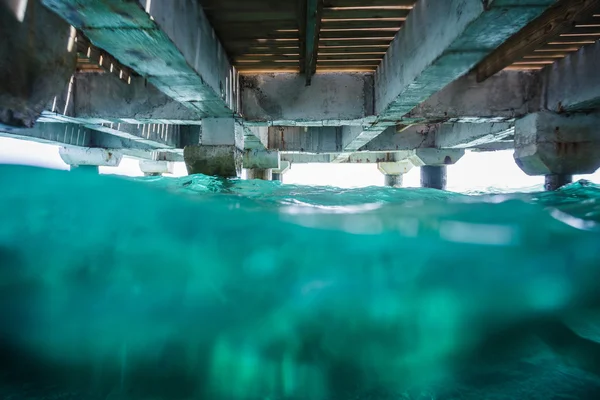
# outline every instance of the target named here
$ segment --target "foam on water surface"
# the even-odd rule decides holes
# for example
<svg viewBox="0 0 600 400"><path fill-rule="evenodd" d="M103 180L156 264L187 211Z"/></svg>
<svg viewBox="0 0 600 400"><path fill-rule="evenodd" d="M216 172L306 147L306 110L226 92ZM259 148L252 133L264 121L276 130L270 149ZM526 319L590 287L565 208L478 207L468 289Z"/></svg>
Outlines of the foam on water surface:
<svg viewBox="0 0 600 400"><path fill-rule="evenodd" d="M370 188L353 190L301 187L261 181L223 180L205 177L127 179L3 165L0 169L0 347L0 398L157 399L499 399L598 398L600 394L597 312L600 298L600 187L583 180L553 193L467 195L423 189Z"/></svg>

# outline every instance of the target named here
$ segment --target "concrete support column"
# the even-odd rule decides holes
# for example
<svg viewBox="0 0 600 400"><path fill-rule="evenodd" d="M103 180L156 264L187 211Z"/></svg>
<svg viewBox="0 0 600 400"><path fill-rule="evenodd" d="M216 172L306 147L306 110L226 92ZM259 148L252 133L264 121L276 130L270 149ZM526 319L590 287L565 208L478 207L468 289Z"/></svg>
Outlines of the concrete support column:
<svg viewBox="0 0 600 400"><path fill-rule="evenodd" d="M403 175L386 175L388 174L384 175L384 185L390 187L402 187L403 183Z"/></svg>
<svg viewBox="0 0 600 400"><path fill-rule="evenodd" d="M545 183L544 187L546 191L554 191L565 185L569 184L573 182L573 176L564 174L553 174L545 176Z"/></svg>
<svg viewBox="0 0 600 400"><path fill-rule="evenodd" d="M272 180L272 170L274 169L278 170L280 167L280 155L278 151L263 149L249 149L244 152L243 159L243 165L247 170L247 179Z"/></svg>
<svg viewBox="0 0 600 400"><path fill-rule="evenodd" d="M546 190L555 190L572 181L572 175L594 173L600 166L600 114L578 114L566 115L549 112L539 112L515 121L515 161L522 170L529 175L542 175L546 177L545 186Z"/></svg>
<svg viewBox="0 0 600 400"><path fill-rule="evenodd" d="M83 172L98 172L98 167L102 166L113 167L118 167L122 159L122 155L113 151L101 148L67 147L61 147L59 150L59 154L61 158L66 164L70 165L72 171Z"/></svg>
<svg viewBox="0 0 600 400"><path fill-rule="evenodd" d="M280 161L280 167L277 169L273 169L272 172L272 180L274 181L278 181L283 182L283 176L291 167L291 163L288 161Z"/></svg>
<svg viewBox="0 0 600 400"><path fill-rule="evenodd" d="M201 144L186 146L184 150L184 159L189 174L202 174L227 178L238 177L241 173L243 148L244 142L243 127L232 118L207 118L202 121L202 125Z"/></svg>
<svg viewBox="0 0 600 400"><path fill-rule="evenodd" d="M412 161L404 160L405 161L389 162L382 162L378 163L378 170L384 174L384 182L385 186L392 187L402 187L404 174L408 173L413 167Z"/></svg>
<svg viewBox="0 0 600 400"><path fill-rule="evenodd" d="M447 183L447 168L444 166L421 166L421 187L425 188L429 188L441 190L445 190Z"/></svg>
<svg viewBox="0 0 600 400"><path fill-rule="evenodd" d="M174 169L174 163L165 161L159 161L141 160L139 164L141 170L144 174L144 176L160 176L166 173L172 174Z"/></svg>
<svg viewBox="0 0 600 400"><path fill-rule="evenodd" d="M269 181L272 180L272 170L270 169L247 169L246 174L246 178L249 180L265 180Z"/></svg>
<svg viewBox="0 0 600 400"><path fill-rule="evenodd" d="M425 188L430 188L442 190L446 190L447 180L447 165L451 165L457 162L465 153L465 149L447 149L425 148L415 150L415 154L409 158L415 166L421 167L421 186Z"/></svg>

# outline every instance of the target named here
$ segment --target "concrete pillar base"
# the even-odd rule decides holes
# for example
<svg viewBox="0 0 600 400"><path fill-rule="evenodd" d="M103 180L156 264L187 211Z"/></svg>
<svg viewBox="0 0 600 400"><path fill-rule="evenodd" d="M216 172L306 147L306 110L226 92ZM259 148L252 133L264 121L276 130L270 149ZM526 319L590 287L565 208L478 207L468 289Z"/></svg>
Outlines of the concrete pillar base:
<svg viewBox="0 0 600 400"><path fill-rule="evenodd" d="M139 164L141 170L144 174L144 176L160 176L166 173L172 174L174 169L174 162L160 161L141 160Z"/></svg>
<svg viewBox="0 0 600 400"><path fill-rule="evenodd" d="M248 174L246 176L248 180L272 180L272 173L271 169L247 169L246 173Z"/></svg>
<svg viewBox="0 0 600 400"><path fill-rule="evenodd" d="M282 173L278 173L272 172L272 181L276 181L283 182L283 175Z"/></svg>
<svg viewBox="0 0 600 400"><path fill-rule="evenodd" d="M280 164L279 169L272 169L272 180L275 181L283 182L283 175L291 169L291 163L288 161L280 161Z"/></svg>
<svg viewBox="0 0 600 400"><path fill-rule="evenodd" d="M403 175L390 175L386 174L385 176L384 174L384 185L390 187L398 187L396 188L402 187L403 181Z"/></svg>
<svg viewBox="0 0 600 400"><path fill-rule="evenodd" d="M442 190L446 190L447 178L447 168L444 166L421 166L421 186L424 188L429 188Z"/></svg>
<svg viewBox="0 0 600 400"><path fill-rule="evenodd" d="M573 176L564 174L553 174L545 176L545 183L544 187L546 191L554 191L565 185L569 184L573 182Z"/></svg>
<svg viewBox="0 0 600 400"><path fill-rule="evenodd" d="M186 146L184 150L184 160L189 174L201 174L226 178L234 178L241 175L242 161L242 153L236 146L222 145L194 145L192 146Z"/></svg>

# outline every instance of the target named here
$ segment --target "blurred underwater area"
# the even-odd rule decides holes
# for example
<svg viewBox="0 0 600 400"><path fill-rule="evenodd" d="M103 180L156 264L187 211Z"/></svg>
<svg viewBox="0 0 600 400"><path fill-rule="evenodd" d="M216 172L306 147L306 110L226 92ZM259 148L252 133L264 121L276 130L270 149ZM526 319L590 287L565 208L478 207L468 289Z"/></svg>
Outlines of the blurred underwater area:
<svg viewBox="0 0 600 400"><path fill-rule="evenodd" d="M223 180L199 175L180 178L122 178L12 166L0 167L0 399L225 399L229 400L480 399L600 399L600 186L582 180L554 192L461 194L424 189L303 187L263 181Z"/></svg>

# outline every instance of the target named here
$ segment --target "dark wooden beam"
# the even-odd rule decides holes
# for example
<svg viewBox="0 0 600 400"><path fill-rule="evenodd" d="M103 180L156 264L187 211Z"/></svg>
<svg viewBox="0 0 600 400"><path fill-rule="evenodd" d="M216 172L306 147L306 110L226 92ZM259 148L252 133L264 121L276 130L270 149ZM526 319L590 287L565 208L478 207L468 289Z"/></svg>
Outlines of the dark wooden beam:
<svg viewBox="0 0 600 400"><path fill-rule="evenodd" d="M305 65L304 70L306 78L306 84L308 87L311 83L312 75L316 72L316 68L318 55L318 45L321 23L321 19L323 7L323 0L307 0L306 5L306 17L305 40Z"/></svg>
<svg viewBox="0 0 600 400"><path fill-rule="evenodd" d="M478 82L484 81L529 54L542 47L555 37L570 30L578 19L587 17L592 10L600 5L600 0L560 0L537 19L528 25L502 45L475 67Z"/></svg>
<svg viewBox="0 0 600 400"><path fill-rule="evenodd" d="M305 74L306 60L306 32L307 10L307 4L306 0L297 0L298 4L297 14L298 16L298 25L300 42L299 43L300 53L299 68L301 74Z"/></svg>

